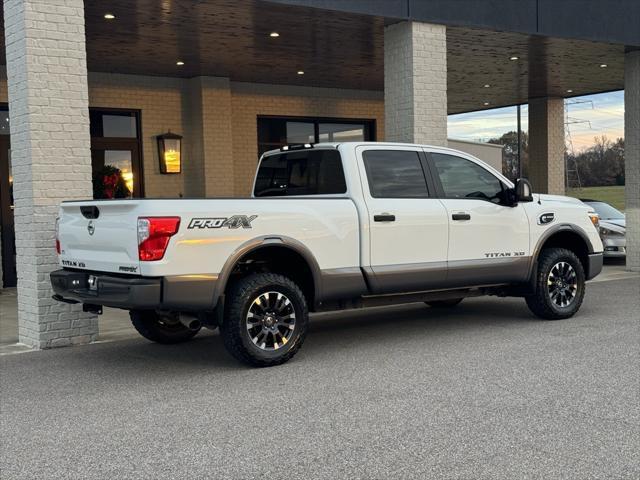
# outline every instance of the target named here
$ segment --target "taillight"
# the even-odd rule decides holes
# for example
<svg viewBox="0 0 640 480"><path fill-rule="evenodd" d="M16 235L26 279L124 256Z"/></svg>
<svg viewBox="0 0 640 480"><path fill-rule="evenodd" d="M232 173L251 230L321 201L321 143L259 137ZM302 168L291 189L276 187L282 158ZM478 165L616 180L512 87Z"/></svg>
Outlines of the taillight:
<svg viewBox="0 0 640 480"><path fill-rule="evenodd" d="M180 221L180 217L140 217L137 224L139 261L155 261L163 258L171 236L178 232Z"/></svg>
<svg viewBox="0 0 640 480"><path fill-rule="evenodd" d="M59 256L61 253L61 246L59 238L59 218L56 218L55 223L55 244L56 252Z"/></svg>

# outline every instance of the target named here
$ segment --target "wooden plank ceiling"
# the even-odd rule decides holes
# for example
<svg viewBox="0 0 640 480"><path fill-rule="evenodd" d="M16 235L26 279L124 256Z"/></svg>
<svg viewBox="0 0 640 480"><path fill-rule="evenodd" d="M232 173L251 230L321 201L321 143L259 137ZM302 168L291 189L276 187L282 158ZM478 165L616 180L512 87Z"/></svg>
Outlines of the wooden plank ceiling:
<svg viewBox="0 0 640 480"><path fill-rule="evenodd" d="M281 5L255 0L106 0L85 2L88 66L90 71L186 77L202 75L227 76L236 81L376 90L383 90L383 44L384 18ZM623 88L624 46L449 26L447 32L449 113L456 113L527 102L528 97L553 96L573 96ZM108 12L116 16L111 21L103 18ZM279 37L271 37L270 32L279 32Z"/></svg>

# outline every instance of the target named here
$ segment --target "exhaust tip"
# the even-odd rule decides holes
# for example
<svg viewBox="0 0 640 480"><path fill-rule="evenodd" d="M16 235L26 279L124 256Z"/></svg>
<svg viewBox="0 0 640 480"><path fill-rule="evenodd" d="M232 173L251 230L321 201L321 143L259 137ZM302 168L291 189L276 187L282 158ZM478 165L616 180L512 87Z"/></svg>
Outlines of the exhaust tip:
<svg viewBox="0 0 640 480"><path fill-rule="evenodd" d="M189 329L193 331L198 330L202 327L202 322L197 318L193 316L189 315L181 314L179 318L180 323Z"/></svg>
<svg viewBox="0 0 640 480"><path fill-rule="evenodd" d="M197 330L201 328L202 326L201 322L198 320L194 320L190 322L189 323L187 326L190 330Z"/></svg>

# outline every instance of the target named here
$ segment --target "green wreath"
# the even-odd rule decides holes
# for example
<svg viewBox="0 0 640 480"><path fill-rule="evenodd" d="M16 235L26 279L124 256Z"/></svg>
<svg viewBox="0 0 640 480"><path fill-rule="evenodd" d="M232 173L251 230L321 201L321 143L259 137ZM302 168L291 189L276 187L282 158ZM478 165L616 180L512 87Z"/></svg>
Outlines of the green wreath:
<svg viewBox="0 0 640 480"><path fill-rule="evenodd" d="M122 174L121 170L111 165L105 165L102 169L98 170L93 173L93 189L94 199L102 199L127 198L131 196L131 192L127 186Z"/></svg>

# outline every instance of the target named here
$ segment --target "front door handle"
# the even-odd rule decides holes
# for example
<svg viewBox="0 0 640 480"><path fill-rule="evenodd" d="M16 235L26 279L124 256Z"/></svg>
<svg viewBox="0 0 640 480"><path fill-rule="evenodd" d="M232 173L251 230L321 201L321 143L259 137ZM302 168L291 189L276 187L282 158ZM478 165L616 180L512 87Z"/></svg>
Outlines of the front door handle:
<svg viewBox="0 0 640 480"><path fill-rule="evenodd" d="M459 221L465 220L469 220L471 219L471 215L468 213L464 213L460 212L462 213L456 213L452 214L452 220Z"/></svg>
<svg viewBox="0 0 640 480"><path fill-rule="evenodd" d="M377 222L391 222L395 221L395 215L386 213L375 215L374 216L374 221Z"/></svg>

